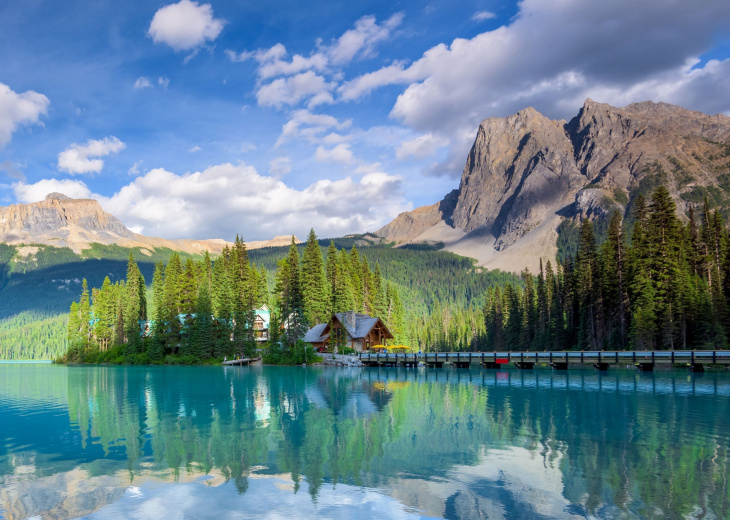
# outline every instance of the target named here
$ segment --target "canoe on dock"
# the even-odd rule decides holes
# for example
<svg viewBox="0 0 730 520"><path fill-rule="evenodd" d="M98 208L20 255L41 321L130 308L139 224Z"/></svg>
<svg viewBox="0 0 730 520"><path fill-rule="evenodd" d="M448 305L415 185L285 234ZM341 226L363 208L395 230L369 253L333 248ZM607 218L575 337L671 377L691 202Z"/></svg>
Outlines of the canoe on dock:
<svg viewBox="0 0 730 520"><path fill-rule="evenodd" d="M249 365L261 359L257 357L255 358L244 358L224 361L222 364L225 365Z"/></svg>

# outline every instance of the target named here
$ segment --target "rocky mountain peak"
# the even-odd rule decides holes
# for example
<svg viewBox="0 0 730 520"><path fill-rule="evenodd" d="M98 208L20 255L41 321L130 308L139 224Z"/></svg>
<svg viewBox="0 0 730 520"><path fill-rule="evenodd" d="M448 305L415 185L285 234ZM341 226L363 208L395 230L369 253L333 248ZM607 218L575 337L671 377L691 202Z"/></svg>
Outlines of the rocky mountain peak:
<svg viewBox="0 0 730 520"><path fill-rule="evenodd" d="M167 239L145 236L131 231L117 218L103 209L96 199L75 199L60 193L55 192L47 195L44 200L27 204L17 204L0 208L0 242L16 245L43 244L60 247L68 247L77 252L90 248L92 243L115 244L124 247L135 247L142 248L142 252L159 247L195 254L202 254L205 250L215 255L220 254L224 247L234 245L221 239L200 240L186 239ZM291 235L277 236L271 240L249 242L245 243L249 249L290 245Z"/></svg>
<svg viewBox="0 0 730 520"><path fill-rule="evenodd" d="M530 107L505 118L488 118L481 123L464 168L451 221L438 228L448 248L478 258L483 265L517 270L537 266L539 256L551 258L555 254L556 228L563 218L601 218L614 209L625 209L627 202L638 192L658 183L666 184L677 201L679 212L684 213L690 203L701 201L710 189L718 199L715 203L730 206L730 172L730 118L723 115L707 115L665 103L646 101L619 108L588 99L570 121L551 120ZM404 223L423 213L424 207L403 215L377 233L389 240L394 229L400 229L399 241L417 241L426 236L431 240L439 234L422 227L436 218L435 206L428 206L428 219L421 219L411 235L403 233L408 226L392 224L399 220Z"/></svg>
<svg viewBox="0 0 730 520"><path fill-rule="evenodd" d="M54 192L47 195L46 194L45 200L52 200L65 201L72 200L72 199L64 194L56 192Z"/></svg>

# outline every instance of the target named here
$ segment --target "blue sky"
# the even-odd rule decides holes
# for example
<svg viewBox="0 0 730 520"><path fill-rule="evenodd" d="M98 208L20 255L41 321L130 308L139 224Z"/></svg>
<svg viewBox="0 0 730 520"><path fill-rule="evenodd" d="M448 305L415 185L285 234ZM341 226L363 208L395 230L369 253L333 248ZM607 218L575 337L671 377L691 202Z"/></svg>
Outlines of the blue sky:
<svg viewBox="0 0 730 520"><path fill-rule="evenodd" d="M725 0L614 0L610 2L568 0L389 2L235 2L216 0L208 2L90 2L25 0L0 4L0 204L41 200L50 191L95 198L135 231L172 238L231 238L240 232L248 241L293 233L303 237L311 226L323 237L375 230L402 211L435 202L456 186L480 120L504 116L531 105L552 118L572 118L587 97L618 106L647 99L670 102L706 112L730 114L730 3Z"/></svg>

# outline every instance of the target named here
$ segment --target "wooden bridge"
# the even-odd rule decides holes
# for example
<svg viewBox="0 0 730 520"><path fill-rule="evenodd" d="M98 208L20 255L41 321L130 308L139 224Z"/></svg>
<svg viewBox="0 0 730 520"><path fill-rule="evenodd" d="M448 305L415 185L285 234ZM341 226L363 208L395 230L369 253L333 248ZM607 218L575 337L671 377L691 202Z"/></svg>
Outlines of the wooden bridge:
<svg viewBox="0 0 730 520"><path fill-rule="evenodd" d="M478 364L485 368L497 368L513 365L521 369L531 369L536 365L547 365L559 370L568 369L570 365L591 365L599 370L606 370L611 366L625 366L632 365L643 371L652 371L657 365L689 367L691 371L704 371L705 365L730 365L730 350L684 350L680 351L589 351L521 352L451 352L401 353L362 353L358 356L365 366L397 366L416 367L420 362L430 367L439 368L448 363L457 368L469 368L473 364Z"/></svg>

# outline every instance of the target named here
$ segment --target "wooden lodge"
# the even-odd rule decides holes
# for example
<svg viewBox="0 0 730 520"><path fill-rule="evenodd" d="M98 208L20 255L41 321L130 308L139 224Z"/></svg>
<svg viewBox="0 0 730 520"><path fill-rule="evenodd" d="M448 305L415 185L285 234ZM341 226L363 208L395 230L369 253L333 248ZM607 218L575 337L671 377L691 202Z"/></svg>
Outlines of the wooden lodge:
<svg viewBox="0 0 730 520"><path fill-rule="evenodd" d="M305 337L305 341L311 344L316 349L323 351L328 351L335 345L343 345L359 352L366 351L376 345L384 345L386 341L394 337L380 318L352 311L342 313L334 313L329 323L317 324L308 331Z"/></svg>

